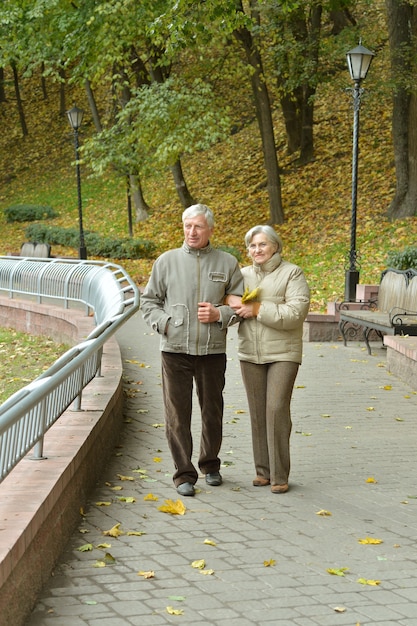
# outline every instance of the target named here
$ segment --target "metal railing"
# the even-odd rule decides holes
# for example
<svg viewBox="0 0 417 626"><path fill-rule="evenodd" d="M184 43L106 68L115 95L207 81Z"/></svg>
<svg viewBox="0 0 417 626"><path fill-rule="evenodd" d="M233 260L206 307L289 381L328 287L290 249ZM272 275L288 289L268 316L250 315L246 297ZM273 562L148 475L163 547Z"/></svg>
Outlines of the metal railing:
<svg viewBox="0 0 417 626"><path fill-rule="evenodd" d="M90 261L10 257L0 257L0 293L11 298L23 298L45 304L60 304L66 308L83 306L87 315L94 314L95 327L84 341L69 349L46 371L29 384L15 393L0 406L0 482L32 448L35 458L43 458L43 441L45 433L74 401L74 410L81 410L82 391L95 376L99 374L104 343L139 309L139 291L129 276L120 266L109 263Z"/></svg>

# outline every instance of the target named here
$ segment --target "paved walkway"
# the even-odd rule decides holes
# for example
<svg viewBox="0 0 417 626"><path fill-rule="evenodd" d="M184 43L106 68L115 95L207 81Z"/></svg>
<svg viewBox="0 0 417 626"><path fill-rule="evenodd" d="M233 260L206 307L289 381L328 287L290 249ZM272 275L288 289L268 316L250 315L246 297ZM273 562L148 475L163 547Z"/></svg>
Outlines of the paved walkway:
<svg viewBox="0 0 417 626"><path fill-rule="evenodd" d="M293 396L292 468L289 493L274 496L268 488L254 488L248 409L236 354L236 330L230 332L222 457L224 486L210 489L199 479L196 498L181 498L186 508L185 515L173 515L159 511L166 499L178 500L171 478L172 466L164 435L160 381L159 341L136 315L119 335L125 364L127 400L123 438L114 455L52 577L46 585L27 626L161 626L165 625L290 626L417 625L417 394L385 370L385 352L376 344L371 358L361 344L305 344L305 355ZM116 538L102 534L116 526L123 534ZM198 410L194 418L196 447L199 441ZM205 560L204 570L193 567L193 562ZM79 549L86 544L93 546L88 552ZM359 543L377 538L381 543Z"/></svg>

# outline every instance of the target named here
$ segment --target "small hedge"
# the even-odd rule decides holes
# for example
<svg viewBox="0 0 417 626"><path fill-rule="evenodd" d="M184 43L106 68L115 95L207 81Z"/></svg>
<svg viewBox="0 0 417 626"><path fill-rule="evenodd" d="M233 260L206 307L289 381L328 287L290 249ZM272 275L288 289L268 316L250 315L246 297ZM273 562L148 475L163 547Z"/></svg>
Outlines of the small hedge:
<svg viewBox="0 0 417 626"><path fill-rule="evenodd" d="M5 218L7 223L20 222L28 222L49 219L56 217L57 213L49 206L26 204L15 204L17 205L12 205L4 209Z"/></svg>
<svg viewBox="0 0 417 626"><path fill-rule="evenodd" d="M387 262L387 266L392 268L401 270L412 269L417 269L417 247L408 246L402 251L392 251L388 253Z"/></svg>
<svg viewBox="0 0 417 626"><path fill-rule="evenodd" d="M109 237L103 237L91 231L84 232L85 243L89 256L119 259L153 258L155 251L155 246L153 242L142 239L133 239L127 238L117 239L113 239ZM25 230L25 236L28 241L35 241L41 243L47 243L51 245L59 245L74 248L79 248L79 230L75 228L49 227L43 224L31 224Z"/></svg>

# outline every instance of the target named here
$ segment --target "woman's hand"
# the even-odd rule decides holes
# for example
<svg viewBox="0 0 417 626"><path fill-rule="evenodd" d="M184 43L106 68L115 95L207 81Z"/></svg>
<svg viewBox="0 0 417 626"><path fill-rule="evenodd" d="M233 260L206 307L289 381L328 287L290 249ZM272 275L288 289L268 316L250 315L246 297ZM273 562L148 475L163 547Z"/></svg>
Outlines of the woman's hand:
<svg viewBox="0 0 417 626"><path fill-rule="evenodd" d="M257 316L259 311L260 306L260 302L249 302L236 307L232 307L238 315L244 319L252 318Z"/></svg>

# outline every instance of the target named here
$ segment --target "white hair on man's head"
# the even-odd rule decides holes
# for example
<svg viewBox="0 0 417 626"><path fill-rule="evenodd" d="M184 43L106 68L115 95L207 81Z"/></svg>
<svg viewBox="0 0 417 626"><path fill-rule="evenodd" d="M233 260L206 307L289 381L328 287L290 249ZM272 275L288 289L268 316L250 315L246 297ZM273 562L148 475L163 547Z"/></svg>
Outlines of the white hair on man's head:
<svg viewBox="0 0 417 626"><path fill-rule="evenodd" d="M272 227L268 225L258 225L253 227L246 233L245 238L245 245L247 249L250 243L255 235L262 233L267 237L270 242L277 246L277 252L282 253L283 244L280 237Z"/></svg>
<svg viewBox="0 0 417 626"><path fill-rule="evenodd" d="M182 215L182 221L184 222L187 218L191 218L196 217L202 214L206 219L209 228L214 228L214 217L213 213L210 208L203 204L199 203L198 204L192 205L186 209L184 211Z"/></svg>

